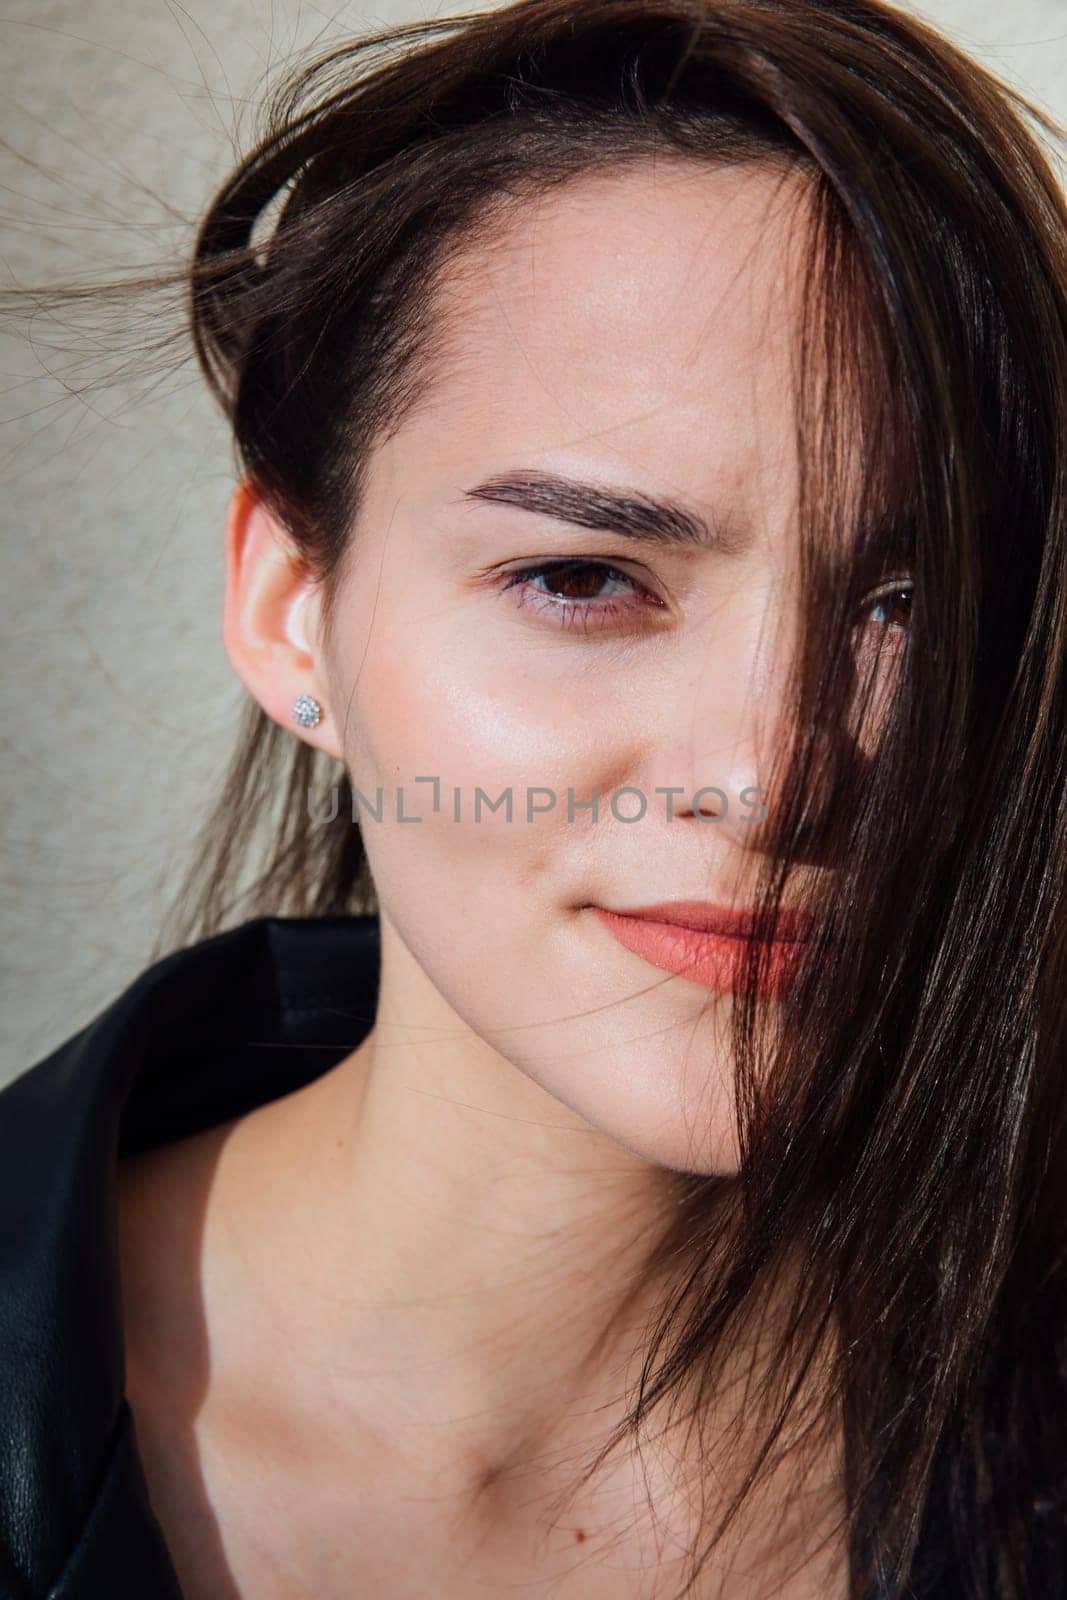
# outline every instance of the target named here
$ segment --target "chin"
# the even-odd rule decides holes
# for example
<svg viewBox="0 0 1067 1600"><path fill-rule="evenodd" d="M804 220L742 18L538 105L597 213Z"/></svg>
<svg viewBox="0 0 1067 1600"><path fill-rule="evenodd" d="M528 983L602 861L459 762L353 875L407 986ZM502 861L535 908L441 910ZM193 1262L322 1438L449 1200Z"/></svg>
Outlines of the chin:
<svg viewBox="0 0 1067 1600"><path fill-rule="evenodd" d="M607 1047L597 1059L583 1053L541 1061L517 1060L514 1065L613 1144L652 1166L701 1175L736 1176L740 1163L731 1075L725 1069L722 1052L702 1043L698 1032L687 1048L657 1049L654 1032L642 1049Z"/></svg>

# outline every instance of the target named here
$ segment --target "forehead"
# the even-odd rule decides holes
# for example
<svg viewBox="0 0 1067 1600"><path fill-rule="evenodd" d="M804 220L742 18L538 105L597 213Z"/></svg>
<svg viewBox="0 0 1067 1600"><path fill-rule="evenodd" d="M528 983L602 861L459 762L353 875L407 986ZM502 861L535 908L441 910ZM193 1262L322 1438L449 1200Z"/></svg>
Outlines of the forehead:
<svg viewBox="0 0 1067 1600"><path fill-rule="evenodd" d="M700 499L725 489L761 503L787 502L793 483L793 362L807 247L807 207L798 181L762 164L718 167L674 159L641 162L623 170L577 178L483 227L443 273L434 298L437 354L424 400L400 434L420 433L416 471L421 478L446 469L449 477L506 462L575 467L642 478ZM405 451L408 488L413 489L411 453Z"/></svg>

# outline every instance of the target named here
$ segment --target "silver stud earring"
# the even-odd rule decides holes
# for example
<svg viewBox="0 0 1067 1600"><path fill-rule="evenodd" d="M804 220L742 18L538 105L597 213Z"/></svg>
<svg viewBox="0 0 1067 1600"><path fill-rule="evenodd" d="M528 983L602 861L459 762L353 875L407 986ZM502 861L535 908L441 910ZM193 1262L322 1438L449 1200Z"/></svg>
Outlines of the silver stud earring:
<svg viewBox="0 0 1067 1600"><path fill-rule="evenodd" d="M308 728L316 726L322 719L322 709L318 701L308 694L302 692L293 703L292 712L294 719L300 726Z"/></svg>

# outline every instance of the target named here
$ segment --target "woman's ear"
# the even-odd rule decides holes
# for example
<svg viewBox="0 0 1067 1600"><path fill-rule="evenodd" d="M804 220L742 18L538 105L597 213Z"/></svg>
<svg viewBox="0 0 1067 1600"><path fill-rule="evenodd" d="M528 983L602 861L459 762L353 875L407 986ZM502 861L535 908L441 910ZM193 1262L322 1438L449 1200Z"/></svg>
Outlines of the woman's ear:
<svg viewBox="0 0 1067 1600"><path fill-rule="evenodd" d="M243 480L236 485L228 505L224 536L225 580L222 633L224 647L237 676L272 719L306 741L342 760L339 733L329 705L320 632L320 591L298 549L253 488ZM293 704L301 694L311 696L321 708L321 718L313 727L301 726L293 717Z"/></svg>

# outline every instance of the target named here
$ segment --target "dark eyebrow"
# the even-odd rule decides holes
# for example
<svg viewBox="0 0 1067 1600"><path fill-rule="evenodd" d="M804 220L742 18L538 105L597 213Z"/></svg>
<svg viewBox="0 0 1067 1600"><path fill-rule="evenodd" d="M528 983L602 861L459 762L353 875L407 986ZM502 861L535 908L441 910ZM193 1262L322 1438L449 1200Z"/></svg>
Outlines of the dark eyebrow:
<svg viewBox="0 0 1067 1600"><path fill-rule="evenodd" d="M646 543L703 547L736 555L744 546L744 541L721 526L714 527L697 514L673 500L655 498L639 490L615 489L551 473L526 470L495 475L462 492L462 499L487 501L516 507L582 527L606 531Z"/></svg>

